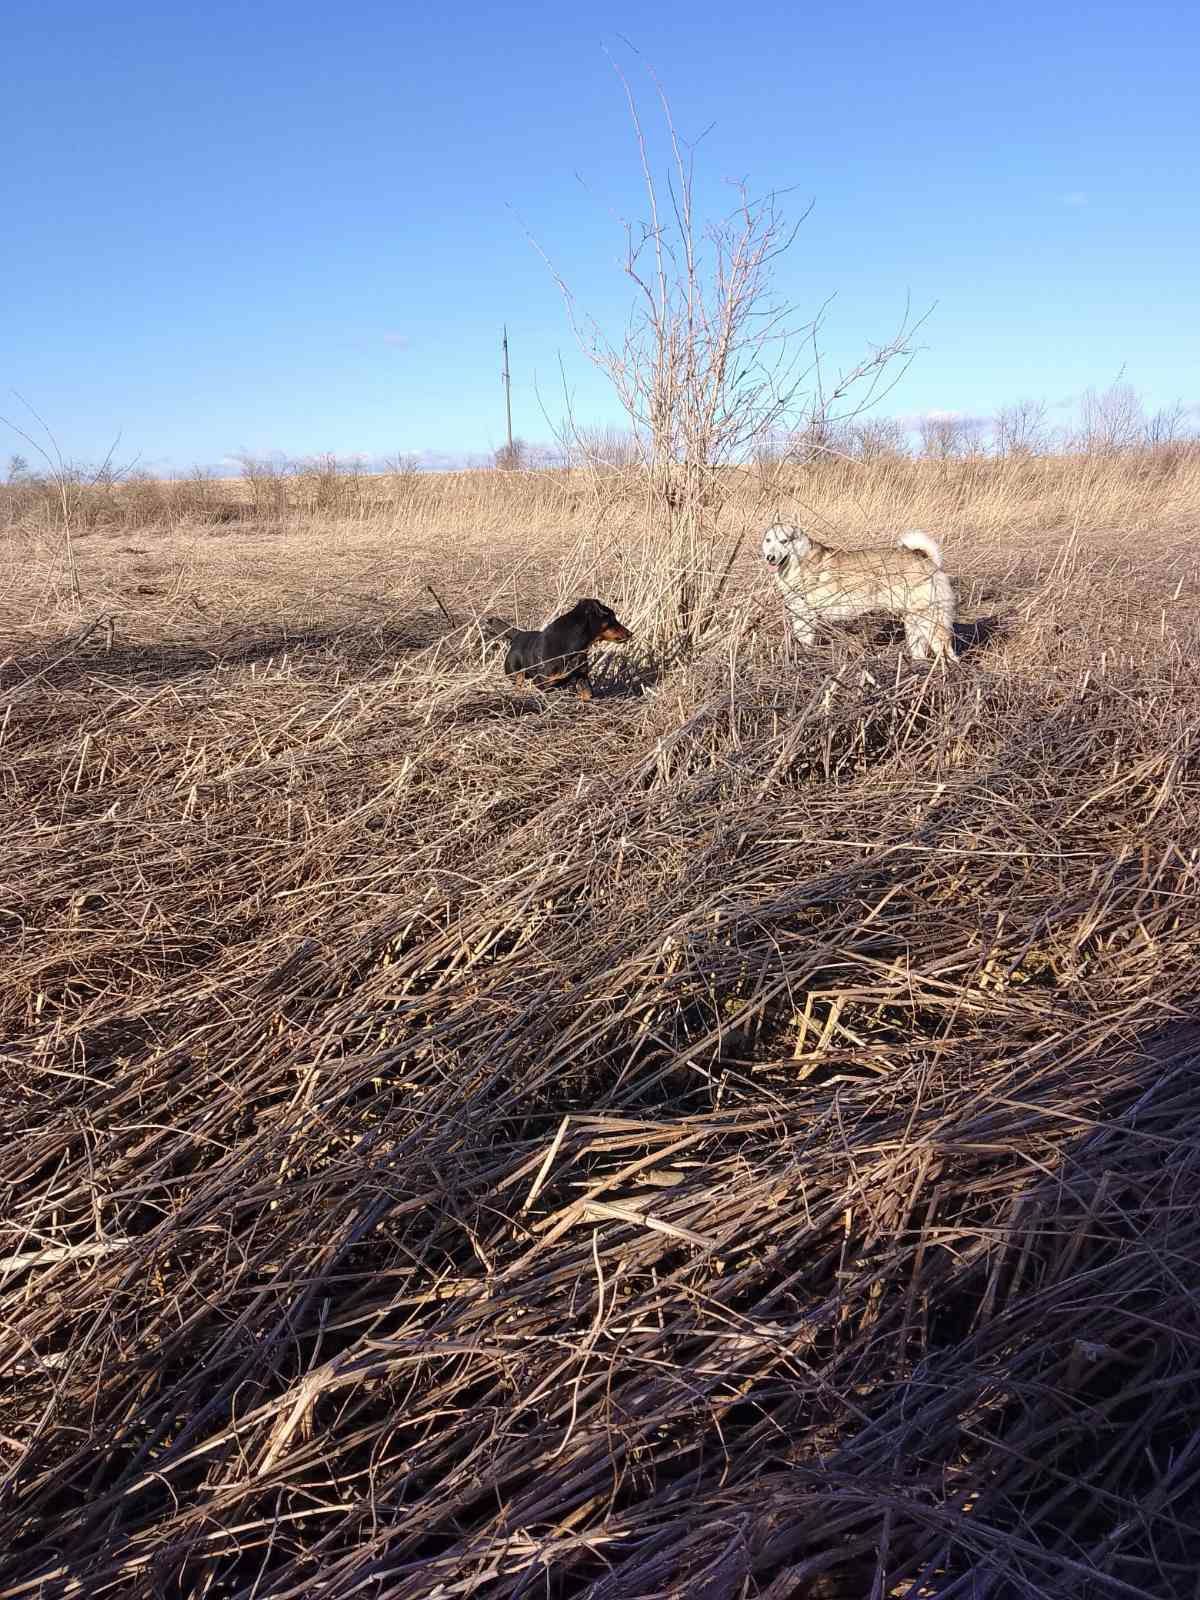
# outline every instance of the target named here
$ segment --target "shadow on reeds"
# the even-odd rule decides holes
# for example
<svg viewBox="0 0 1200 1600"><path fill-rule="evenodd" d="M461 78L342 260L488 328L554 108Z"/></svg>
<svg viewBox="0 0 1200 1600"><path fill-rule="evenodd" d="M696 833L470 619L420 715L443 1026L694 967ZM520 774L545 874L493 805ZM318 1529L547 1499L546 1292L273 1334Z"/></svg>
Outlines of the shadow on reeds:
<svg viewBox="0 0 1200 1600"><path fill-rule="evenodd" d="M847 648L852 654L908 655L903 624L892 619L875 616L861 621L828 625L814 646L799 646L788 636L785 646L793 661L810 660L835 643ZM954 628L955 651L960 661L983 652L1006 636L1008 620L1003 614L995 613L968 619L958 618Z"/></svg>
<svg viewBox="0 0 1200 1600"><path fill-rule="evenodd" d="M176 682L204 672L262 666L287 659L376 665L445 643L451 654L477 652L488 640L475 619L447 619L436 612L426 612L387 624L356 624L310 628L286 626L247 627L217 635L209 642L125 642L117 625L107 643L102 619L85 627L79 634L24 641L22 651L0 659L0 693L12 693L38 685L43 689L70 688L94 678L123 678L149 686Z"/></svg>
<svg viewBox="0 0 1200 1600"><path fill-rule="evenodd" d="M618 1600L640 1593L861 1597L872 1594L1190 1598L1200 1555L1195 1449L1197 1309L1189 1271L1197 1242L1200 1029L1191 1025L1113 1053L1097 1041L1105 1093L1051 1065L1016 1094L1007 1073L994 1082L1002 1098L881 1111L839 1094L838 1161L812 1135L829 1098L809 1091L768 1119L761 1104L629 1123L601 1104L494 1139L498 1102L455 1124L456 1155L439 1151L437 1192L417 1199L398 1187L408 1238L453 1207L457 1227L505 1262L503 1278L463 1277L471 1293L377 1307L370 1339L311 1304L248 1354L219 1347L222 1324L196 1315L167 1351L147 1350L131 1422L112 1374L98 1391L118 1420L77 1430L64 1470L47 1472L48 1445L40 1439L15 1482L4 1577L29 1589L62 1566L83 1579L154 1550L161 1594L191 1595L201 1574L282 1594L316 1557L312 1533L270 1539L272 1499L313 1470L295 1406L305 1398L332 1473L376 1472L383 1490L421 1495L422 1520L406 1547L402 1600L433 1593L438 1573L466 1573L507 1546L511 1529L581 1518L588 1536L554 1550L556 1600ZM541 1403L539 1440L560 1438L566 1406L545 1401L573 1341L581 1446L561 1465L499 1429L506 1410ZM411 1464L435 1457L420 1408L449 1352L460 1362L436 1449L456 1464L494 1416L488 1455L467 1485ZM320 1292L338 1299L401 1259L384 1234L321 1269ZM256 1201L296 1248L319 1226L310 1195L269 1189ZM241 1536L217 1552L191 1534L201 1519L231 1519L210 1480L214 1458L237 1493ZM350 1512L324 1534L323 1560L347 1573L329 1592L348 1598L361 1528ZM540 1323L505 1391L489 1381L494 1346L531 1312ZM27 1356L13 1407L35 1416L53 1392L54 1374ZM121 1310L135 1266L116 1252L91 1285ZM591 1350L579 1320L593 1315L607 1370L599 1399L581 1387ZM551 1260L524 1255L527 1228L555 1220L562 1232ZM258 1485L244 1463L246 1439L269 1443L277 1479ZM139 1442L167 1419L176 1429L146 1474ZM351 1428L342 1418L341 1367L349 1358L360 1376ZM256 1427L234 1404L250 1373L265 1409ZM363 1154L359 1182L398 1184L394 1166ZM321 1109L327 1136L352 1110L341 1088ZM547 1149L540 1204L525 1216L520 1202ZM507 1600L533 1593L517 1566L493 1592ZM601 1288L594 1313L584 1288L590 1263ZM665 1312L661 1325L635 1315L644 1302ZM56 1306L37 1327L49 1349ZM716 1569L725 1582L703 1588L694 1578ZM380 1463L380 1438L405 1453ZM602 1297L620 1291L618 1326ZM207 1151L196 1153L196 1172L213 1176Z"/></svg>
<svg viewBox="0 0 1200 1600"><path fill-rule="evenodd" d="M956 622L954 631L955 647L960 659L985 650L995 641L1003 638L1006 631L1006 619L998 614L966 620L961 619Z"/></svg>

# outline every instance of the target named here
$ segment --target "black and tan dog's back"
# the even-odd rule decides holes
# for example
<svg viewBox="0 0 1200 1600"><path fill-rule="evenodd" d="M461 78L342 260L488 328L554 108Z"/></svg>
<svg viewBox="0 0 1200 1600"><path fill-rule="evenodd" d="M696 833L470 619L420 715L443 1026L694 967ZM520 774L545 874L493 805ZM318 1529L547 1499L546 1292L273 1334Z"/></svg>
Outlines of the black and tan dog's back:
<svg viewBox="0 0 1200 1600"><path fill-rule="evenodd" d="M592 698L587 652L593 644L603 641L618 643L627 642L633 635L619 621L611 609L596 599L589 598L578 601L573 608L538 631L512 630L508 635L510 642L504 665L505 674L518 680L528 679L541 688L572 686L581 700Z"/></svg>

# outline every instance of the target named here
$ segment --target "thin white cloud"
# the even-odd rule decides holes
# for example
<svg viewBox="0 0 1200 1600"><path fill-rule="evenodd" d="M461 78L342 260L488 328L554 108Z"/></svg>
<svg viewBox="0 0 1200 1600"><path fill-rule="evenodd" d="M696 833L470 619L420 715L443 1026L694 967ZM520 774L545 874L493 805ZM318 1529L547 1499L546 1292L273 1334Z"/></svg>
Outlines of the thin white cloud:
<svg viewBox="0 0 1200 1600"><path fill-rule="evenodd" d="M1088 205L1088 196L1086 192L1078 190L1073 190L1063 195L1062 200L1066 207L1072 209L1082 209Z"/></svg>

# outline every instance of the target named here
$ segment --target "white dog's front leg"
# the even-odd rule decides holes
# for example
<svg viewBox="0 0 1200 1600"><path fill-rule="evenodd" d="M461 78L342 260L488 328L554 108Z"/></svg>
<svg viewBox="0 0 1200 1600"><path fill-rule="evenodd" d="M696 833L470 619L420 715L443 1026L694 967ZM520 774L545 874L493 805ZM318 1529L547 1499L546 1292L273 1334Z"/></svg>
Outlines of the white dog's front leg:
<svg viewBox="0 0 1200 1600"><path fill-rule="evenodd" d="M797 643L804 647L810 647L815 643L816 631L810 620L794 612L791 615L791 627L793 636Z"/></svg>

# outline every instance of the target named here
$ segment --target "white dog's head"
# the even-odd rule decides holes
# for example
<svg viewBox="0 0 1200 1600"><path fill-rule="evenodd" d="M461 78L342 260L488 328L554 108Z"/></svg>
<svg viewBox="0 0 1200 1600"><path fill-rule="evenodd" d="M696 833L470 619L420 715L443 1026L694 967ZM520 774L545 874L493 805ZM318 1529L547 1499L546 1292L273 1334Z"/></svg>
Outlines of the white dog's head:
<svg viewBox="0 0 1200 1600"><path fill-rule="evenodd" d="M802 559L808 554L811 547L808 537L798 526L774 522L764 533L762 541L763 558L774 572L781 572L791 559Z"/></svg>

